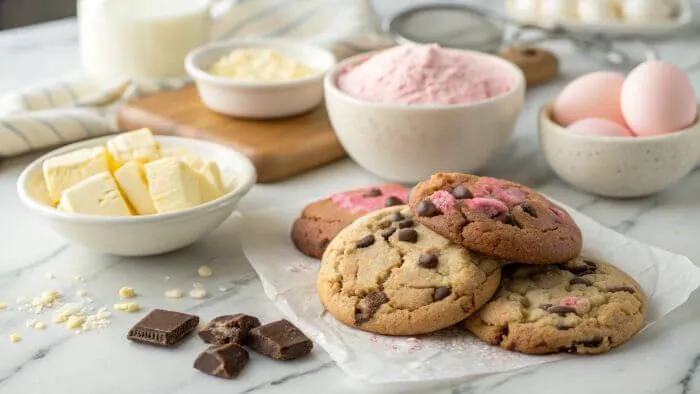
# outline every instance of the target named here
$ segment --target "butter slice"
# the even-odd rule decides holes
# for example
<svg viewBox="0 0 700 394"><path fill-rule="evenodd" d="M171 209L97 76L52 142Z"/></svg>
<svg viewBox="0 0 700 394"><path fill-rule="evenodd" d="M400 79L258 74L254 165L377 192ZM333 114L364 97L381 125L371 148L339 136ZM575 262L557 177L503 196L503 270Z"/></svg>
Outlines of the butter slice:
<svg viewBox="0 0 700 394"><path fill-rule="evenodd" d="M217 189L222 193L225 191L219 167L215 161L201 158L200 157L190 153L183 149L169 151L169 154L179 158L199 173Z"/></svg>
<svg viewBox="0 0 700 394"><path fill-rule="evenodd" d="M103 172L85 179L69 188L65 190L62 197L58 208L67 212L107 216L130 216L131 213L113 178L109 172Z"/></svg>
<svg viewBox="0 0 700 394"><path fill-rule="evenodd" d="M128 202L138 215L147 215L157 213L156 209L150 196L143 166L140 162L130 161L122 166L115 172L114 176L121 190L124 194Z"/></svg>
<svg viewBox="0 0 700 394"><path fill-rule="evenodd" d="M56 204L61 198L63 192L79 182L93 175L107 171L109 171L108 161L105 149L101 147L89 148L80 150L46 160L43 164L43 173L46 186L52 204Z"/></svg>
<svg viewBox="0 0 700 394"><path fill-rule="evenodd" d="M200 176L196 171L179 159L174 157L167 157L149 163L145 165L146 176L149 184L149 194L158 213L173 212L197 206L203 201L200 186Z"/></svg>
<svg viewBox="0 0 700 394"><path fill-rule="evenodd" d="M159 146L150 129L144 128L137 130L121 134L107 141L106 145L112 162L113 171L130 161L137 161L144 163L160 158Z"/></svg>

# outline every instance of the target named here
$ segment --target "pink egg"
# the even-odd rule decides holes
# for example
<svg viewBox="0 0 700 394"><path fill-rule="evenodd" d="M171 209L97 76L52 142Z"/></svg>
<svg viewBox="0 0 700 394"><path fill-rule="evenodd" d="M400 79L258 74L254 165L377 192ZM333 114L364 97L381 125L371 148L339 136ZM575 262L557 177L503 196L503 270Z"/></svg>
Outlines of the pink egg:
<svg viewBox="0 0 700 394"><path fill-rule="evenodd" d="M587 119L579 120L570 125L567 129L572 132L581 134L602 136L623 137L634 137L633 133L625 127L609 120L600 118L589 118Z"/></svg>
<svg viewBox="0 0 700 394"><path fill-rule="evenodd" d="M565 127L579 120L590 118L603 118L619 124L624 124L624 120L620 106L620 94L624 80L624 75L614 72L595 72L583 76L571 82L560 93L553 104L553 117L556 122Z"/></svg>
<svg viewBox="0 0 700 394"><path fill-rule="evenodd" d="M691 83L686 74L670 63L659 61L650 61L642 64L633 70L628 76L623 85L621 95L621 107L627 124L636 135L653 135L667 133L683 129L694 123L697 113L697 100Z"/></svg>

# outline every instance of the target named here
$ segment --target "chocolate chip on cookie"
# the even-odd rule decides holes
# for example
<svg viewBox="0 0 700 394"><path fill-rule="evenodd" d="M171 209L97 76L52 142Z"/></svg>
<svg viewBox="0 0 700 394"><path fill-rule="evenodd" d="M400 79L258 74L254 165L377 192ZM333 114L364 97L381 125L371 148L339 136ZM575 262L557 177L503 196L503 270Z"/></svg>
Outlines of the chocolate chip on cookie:
<svg viewBox="0 0 700 394"><path fill-rule="evenodd" d="M368 197L366 198L373 197L377 197L382 195L382 193L380 189L378 188L372 188L368 190L363 194L363 197Z"/></svg>
<svg viewBox="0 0 700 394"><path fill-rule="evenodd" d="M322 259L317 279L317 288L320 299L326 311L340 322L362 330L385 335L416 335L429 333L452 326L472 314L492 297L500 281L500 261L480 255L474 254L425 227L413 219L413 226L399 229L399 224L411 217L410 209L406 205L387 208L368 214L341 231L328 247ZM369 234L373 235L375 241L371 247L355 248L356 243ZM381 228L381 224L390 220L398 213L405 218L386 228Z"/></svg>
<svg viewBox="0 0 700 394"><path fill-rule="evenodd" d="M374 235L370 234L363 237L359 240L357 241L356 246L358 248L365 248L370 246L374 244L375 240Z"/></svg>
<svg viewBox="0 0 700 394"><path fill-rule="evenodd" d="M440 214L440 212L436 206L432 202L428 200L424 200L417 205L416 212L419 216L426 217L431 217L436 216Z"/></svg>
<svg viewBox="0 0 700 394"><path fill-rule="evenodd" d="M396 225L401 229L408 228L415 226L415 224L413 220L411 219L406 219L402 221L401 221Z"/></svg>
<svg viewBox="0 0 700 394"><path fill-rule="evenodd" d="M617 287L613 287L606 289L609 292L626 292L632 294L636 293L635 292L635 289L629 286L615 286Z"/></svg>
<svg viewBox="0 0 700 394"><path fill-rule="evenodd" d="M438 264L438 258L436 255L432 254L424 254L419 257L419 266L425 268L429 269L436 268Z"/></svg>
<svg viewBox="0 0 700 394"><path fill-rule="evenodd" d="M558 352L587 353L603 353L627 341L644 326L647 310L647 299L639 285L630 277L615 267L603 262L586 262L579 257L561 264L541 265L517 264L514 270L504 271L504 276L497 296L464 322L464 327L484 341L511 350L533 354L542 354ZM595 275L582 278L569 268L582 267L596 267ZM523 297L532 301L532 306L525 306L518 301ZM614 296L607 293L611 289L619 290ZM608 287L608 283L616 283L614 288ZM584 284L585 286L570 286L573 284Z"/></svg>
<svg viewBox="0 0 700 394"><path fill-rule="evenodd" d="M399 230L398 235L399 242L400 241L412 243L416 243L418 239L418 234L414 229L408 228L407 229L403 229Z"/></svg>
<svg viewBox="0 0 700 394"><path fill-rule="evenodd" d="M403 205L404 203L405 202L400 199L396 197L392 196L388 198L387 199L385 203L385 207L390 207L394 206Z"/></svg>
<svg viewBox="0 0 700 394"><path fill-rule="evenodd" d="M391 221L394 222L399 222L405 219L405 217L399 212L394 212L391 217Z"/></svg>
<svg viewBox="0 0 700 394"><path fill-rule="evenodd" d="M462 185L458 185L453 189L452 194L456 199L469 199L473 197L472 193L464 186Z"/></svg>
<svg viewBox="0 0 700 394"><path fill-rule="evenodd" d="M417 221L467 249L502 260L533 264L553 264L572 259L580 254L582 246L581 231L571 217L563 210L537 192L525 186L504 180L457 173L439 173L418 184L412 190L409 204L416 217Z"/></svg>
<svg viewBox="0 0 700 394"><path fill-rule="evenodd" d="M447 297L451 294L451 289L452 288L443 286L444 287L439 287L434 290L433 297L434 300L437 301L441 300Z"/></svg>
<svg viewBox="0 0 700 394"><path fill-rule="evenodd" d="M380 234L381 235L383 239L388 240L389 237L395 232L396 232L396 228L394 227L390 227L381 231Z"/></svg>

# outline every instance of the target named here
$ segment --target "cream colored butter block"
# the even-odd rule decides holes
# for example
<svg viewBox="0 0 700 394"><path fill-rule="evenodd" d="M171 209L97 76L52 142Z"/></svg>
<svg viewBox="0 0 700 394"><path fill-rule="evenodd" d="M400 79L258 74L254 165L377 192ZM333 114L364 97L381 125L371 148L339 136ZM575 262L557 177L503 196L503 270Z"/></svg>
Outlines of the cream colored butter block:
<svg viewBox="0 0 700 394"><path fill-rule="evenodd" d="M226 190L224 186L219 166L215 161L201 158L200 157L190 153L183 149L179 149L177 150L169 150L163 154L165 155L175 157L180 159L199 173L203 175L206 179L208 181L222 193Z"/></svg>
<svg viewBox="0 0 700 394"><path fill-rule="evenodd" d="M224 194L216 187L201 173L196 173L199 178L199 182L200 192L202 200L202 204L216 199L222 196Z"/></svg>
<svg viewBox="0 0 700 394"><path fill-rule="evenodd" d="M200 176L196 171L179 159L174 157L167 157L149 163L145 165L146 176L149 184L149 193L156 209L158 213L173 212L194 207L202 203L202 194L200 190Z"/></svg>
<svg viewBox="0 0 700 394"><path fill-rule="evenodd" d="M124 194L128 202L138 215L146 215L158 213L157 212L149 193L145 172L142 163L134 161L130 161L122 166L115 172L114 176L121 190Z"/></svg>
<svg viewBox="0 0 700 394"><path fill-rule="evenodd" d="M129 161L137 161L144 163L160 158L159 145L155 139L150 129L145 128L134 131L123 133L107 141L106 145L111 159L113 170L117 169Z"/></svg>
<svg viewBox="0 0 700 394"><path fill-rule="evenodd" d="M131 213L126 202L118 188L112 176L109 172L103 172L87 178L69 188L64 191L59 205L59 209L68 212L106 216L130 216Z"/></svg>
<svg viewBox="0 0 700 394"><path fill-rule="evenodd" d="M83 149L46 160L43 164L43 174L47 190L52 203L55 204L59 201L63 192L79 182L91 176L102 172L109 171L108 161L105 148L100 147L95 148Z"/></svg>

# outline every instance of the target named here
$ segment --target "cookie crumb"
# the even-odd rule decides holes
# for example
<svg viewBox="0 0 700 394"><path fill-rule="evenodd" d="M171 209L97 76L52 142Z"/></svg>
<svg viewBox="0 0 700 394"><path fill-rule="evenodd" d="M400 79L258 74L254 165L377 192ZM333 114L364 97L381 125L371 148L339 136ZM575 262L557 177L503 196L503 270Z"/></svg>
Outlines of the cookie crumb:
<svg viewBox="0 0 700 394"><path fill-rule="evenodd" d="M5 310L7 308L7 304L6 303L0 302L0 310Z"/></svg>
<svg viewBox="0 0 700 394"><path fill-rule="evenodd" d="M228 291L228 288L223 286L222 286L217 289L221 292L224 292Z"/></svg>
<svg viewBox="0 0 700 394"><path fill-rule="evenodd" d="M12 343L16 343L22 340L22 337L17 333L12 333L9 337L9 338Z"/></svg>
<svg viewBox="0 0 700 394"><path fill-rule="evenodd" d="M113 309L129 313L134 313L140 311L140 306L136 303L130 302L132 303L127 303L115 304Z"/></svg>
<svg viewBox="0 0 700 394"><path fill-rule="evenodd" d="M81 297L85 297L87 295L87 291L82 289L80 289L76 291L76 296Z"/></svg>
<svg viewBox="0 0 700 394"><path fill-rule="evenodd" d="M133 288L129 287L122 287L119 291L119 297L123 299L128 298L132 298L136 297L137 294L135 292Z"/></svg>
<svg viewBox="0 0 700 394"><path fill-rule="evenodd" d="M37 320L31 319L25 323L25 326L28 328L33 328L37 322Z"/></svg>
<svg viewBox="0 0 700 394"><path fill-rule="evenodd" d="M46 328L46 324L45 323L41 321L37 321L33 326L34 329L43 330Z"/></svg>
<svg viewBox="0 0 700 394"><path fill-rule="evenodd" d="M192 298L197 299L201 299L206 298L208 294L206 290L207 289L205 289L201 287L194 287L191 291L190 289L189 296Z"/></svg>
<svg viewBox="0 0 700 394"><path fill-rule="evenodd" d="M181 298L183 294L181 290L176 288L174 289L166 290L164 293L165 297L173 299L177 299Z"/></svg>
<svg viewBox="0 0 700 394"><path fill-rule="evenodd" d="M81 328L85 320L84 316L80 314L76 314L76 315L69 316L65 324L67 329L74 330Z"/></svg>
<svg viewBox="0 0 700 394"><path fill-rule="evenodd" d="M211 268L205 265L203 265L198 268L197 272L200 277L208 277L212 276L213 272Z"/></svg>

